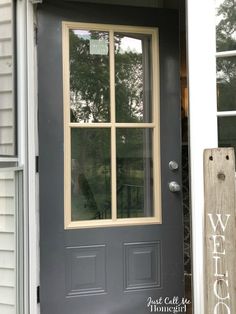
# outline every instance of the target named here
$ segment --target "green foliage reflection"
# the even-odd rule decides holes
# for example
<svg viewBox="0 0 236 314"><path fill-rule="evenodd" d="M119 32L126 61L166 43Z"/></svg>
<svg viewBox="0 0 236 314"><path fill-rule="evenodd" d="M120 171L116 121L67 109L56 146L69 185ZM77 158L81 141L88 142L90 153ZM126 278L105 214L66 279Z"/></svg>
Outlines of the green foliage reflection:
<svg viewBox="0 0 236 314"><path fill-rule="evenodd" d="M218 57L217 60L217 69L218 99L218 110L236 110L236 92L235 94L236 86L236 57ZM217 8L217 18L219 21L216 27L217 47L217 51L227 51L236 50L236 4L235 0L226 0Z"/></svg>
<svg viewBox="0 0 236 314"><path fill-rule="evenodd" d="M108 55L102 55L90 54L90 39L95 39L104 40L108 44L108 33L102 32L89 31L87 37L78 36L74 31L70 30L70 93L71 115L71 122L108 122L110 119L110 107L109 102L110 102L109 73L109 59Z"/></svg>

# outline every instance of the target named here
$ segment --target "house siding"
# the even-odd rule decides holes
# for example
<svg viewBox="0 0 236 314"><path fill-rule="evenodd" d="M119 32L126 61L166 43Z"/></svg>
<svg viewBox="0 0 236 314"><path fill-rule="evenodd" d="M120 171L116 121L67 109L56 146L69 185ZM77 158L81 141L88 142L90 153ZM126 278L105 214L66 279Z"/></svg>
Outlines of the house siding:
<svg viewBox="0 0 236 314"><path fill-rule="evenodd" d="M14 105L14 71L13 62L14 64L13 55L13 15L12 0L0 0L0 155L14 155L15 152L14 137L15 130L14 129L15 120Z"/></svg>
<svg viewBox="0 0 236 314"><path fill-rule="evenodd" d="M15 210L15 185L14 172L0 172L0 313L6 314L10 314L15 313L16 299L16 225L15 221L16 217Z"/></svg>

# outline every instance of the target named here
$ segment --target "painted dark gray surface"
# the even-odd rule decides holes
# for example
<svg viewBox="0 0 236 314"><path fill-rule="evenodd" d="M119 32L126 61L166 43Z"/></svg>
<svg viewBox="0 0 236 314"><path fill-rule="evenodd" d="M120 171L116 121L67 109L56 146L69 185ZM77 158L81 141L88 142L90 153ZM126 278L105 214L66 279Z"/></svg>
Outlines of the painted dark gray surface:
<svg viewBox="0 0 236 314"><path fill-rule="evenodd" d="M40 241L41 255L40 259L41 279L41 314L48 314L139 314L150 313L145 304L148 297L156 299L162 296L183 296L183 231L181 193L171 193L168 189L168 182L173 181L181 182L181 170L173 172L169 171L168 162L175 159L181 165L180 138L180 113L178 16L176 12L163 10L130 8L120 6L116 8L103 5L73 4L56 1L44 1L38 8L39 35L38 46L39 84L39 152L40 190ZM85 22L150 26L158 26L160 35L161 106L161 156L163 225L97 228L77 230L64 230L63 169L63 113L61 20Z"/></svg>

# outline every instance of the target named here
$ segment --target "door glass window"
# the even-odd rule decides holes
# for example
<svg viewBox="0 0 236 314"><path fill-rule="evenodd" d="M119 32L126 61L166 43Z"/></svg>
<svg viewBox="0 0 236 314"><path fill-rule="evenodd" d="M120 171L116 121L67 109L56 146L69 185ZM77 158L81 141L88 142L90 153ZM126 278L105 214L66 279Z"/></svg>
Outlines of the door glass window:
<svg viewBox="0 0 236 314"><path fill-rule="evenodd" d="M70 228L140 223L160 223L160 213L159 136L159 116L158 73L157 30L149 28L73 23L63 23L64 114L65 156L65 228Z"/></svg>
<svg viewBox="0 0 236 314"><path fill-rule="evenodd" d="M218 142L219 146L236 148L236 126L235 128L236 117L236 45L235 1L221 0L216 0L216 43L217 49L216 58L217 98L217 106L218 128Z"/></svg>
<svg viewBox="0 0 236 314"><path fill-rule="evenodd" d="M110 136L110 130L106 128L93 128L89 129L73 128L71 130L71 201L72 221L80 220L103 219L111 218L111 174L110 145L111 141Z"/></svg>
<svg viewBox="0 0 236 314"><path fill-rule="evenodd" d="M216 40L217 52L227 51L231 51L236 50L236 39L235 16L235 1L223 0L217 0L215 1L216 7Z"/></svg>
<svg viewBox="0 0 236 314"><path fill-rule="evenodd" d="M71 122L87 123L98 122L106 122L110 121L109 78L109 33L107 32L74 29L69 31L70 49L70 98L71 118Z"/></svg>
<svg viewBox="0 0 236 314"><path fill-rule="evenodd" d="M218 111L227 111L236 110L236 92L235 94L236 86L236 56L231 56L229 57L221 57L217 58L217 99Z"/></svg>
<svg viewBox="0 0 236 314"><path fill-rule="evenodd" d="M151 35L147 34L146 35L140 34L129 34L115 33L115 63L116 105L116 122L151 122L151 80L150 61Z"/></svg>
<svg viewBox="0 0 236 314"><path fill-rule="evenodd" d="M121 128L117 130L117 204L118 218L143 217L153 217L153 162L152 139L152 129L137 129Z"/></svg>

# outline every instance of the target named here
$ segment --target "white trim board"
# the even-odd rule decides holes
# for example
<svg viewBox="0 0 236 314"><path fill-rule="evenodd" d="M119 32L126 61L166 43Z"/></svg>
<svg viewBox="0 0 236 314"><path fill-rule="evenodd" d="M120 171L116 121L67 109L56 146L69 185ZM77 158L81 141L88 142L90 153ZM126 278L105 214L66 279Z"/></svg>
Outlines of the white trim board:
<svg viewBox="0 0 236 314"><path fill-rule="evenodd" d="M24 260L24 314L35 314L39 313L39 307L37 304L37 289L39 274L39 266L38 258L39 254L38 235L38 229L39 221L37 217L37 209L38 205L37 194L37 176L35 166L35 158L37 150L37 121L36 117L37 107L37 91L35 82L35 78L37 73L37 65L35 59L34 26L34 8L32 3L27 0L22 0L16 2L17 18L17 79L18 95L17 93L18 115L18 143L19 165L24 168Z"/></svg>
<svg viewBox="0 0 236 314"><path fill-rule="evenodd" d="M187 23L188 27L187 36L188 61L189 73L189 100L190 106L189 110L190 122L190 158L191 180L191 197L192 219L192 248L193 288L194 310L195 314L204 314L204 289L203 252L204 204L203 173L203 149L208 148L217 147L217 130L216 107L216 73L215 54L216 50L215 27L215 0L206 0L186 0L187 10Z"/></svg>

